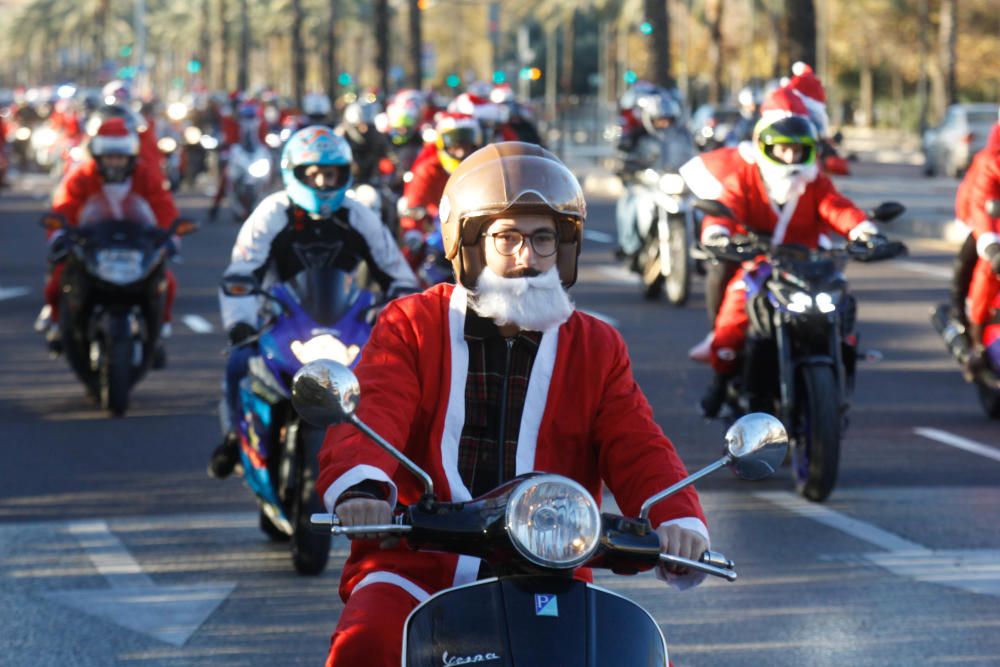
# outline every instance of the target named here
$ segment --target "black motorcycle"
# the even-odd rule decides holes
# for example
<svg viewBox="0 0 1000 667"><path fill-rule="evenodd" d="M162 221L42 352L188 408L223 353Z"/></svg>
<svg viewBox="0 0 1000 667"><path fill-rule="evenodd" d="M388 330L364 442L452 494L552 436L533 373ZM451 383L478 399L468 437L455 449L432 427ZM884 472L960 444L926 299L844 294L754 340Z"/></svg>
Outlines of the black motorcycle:
<svg viewBox="0 0 1000 667"><path fill-rule="evenodd" d="M696 561L661 554L659 539L648 518L651 507L710 473L728 465L746 479L762 479L772 474L785 456L788 440L780 421L767 414L746 415L726 432L727 451L720 460L646 500L637 519L600 512L598 503L579 483L559 475L533 472L516 477L479 498L463 503L437 501L430 476L359 420L353 412L361 396L357 378L343 365L319 360L300 369L293 382L293 404L303 419L318 426L350 421L423 481L425 493L417 503L405 507L389 525L341 527L332 514L313 515L313 524L336 535L379 533L403 537L411 549L461 554L485 559L497 576L437 593L414 609L404 624L403 664L414 667L484 663L507 666L590 665L668 666L667 644L658 625L648 612L623 596L572 577L576 567L605 568L623 576L649 570L662 563L675 564L735 581L735 565L721 554L706 552Z"/></svg>
<svg viewBox="0 0 1000 667"><path fill-rule="evenodd" d="M853 391L857 360L856 305L843 272L849 259L867 262L889 259L907 252L902 242L880 239L876 243L850 242L846 246L814 250L794 243L772 246L768 237L752 233L719 247L704 246L707 253L720 260L754 263L744 276L749 324L740 372L729 379L725 401L733 416L759 411L779 416L791 436L791 462L797 491L808 500L824 501L834 489L838 472L841 437L848 424L849 397ZM868 213L869 219L886 222L900 215L905 209L898 203L885 203ZM718 202L701 202L695 204L711 215L732 218L730 210Z"/></svg>
<svg viewBox="0 0 1000 667"><path fill-rule="evenodd" d="M50 259L67 263L60 284L59 330L62 348L71 367L92 397L115 416L121 416L127 411L130 390L148 371L162 352L159 347L166 282L166 261L172 253L172 238L196 231L196 223L177 219L169 230L157 228L152 211L144 199L131 195L115 210L100 194L83 205L79 226L71 226L58 214L47 214L41 222L48 231L61 232L65 241L57 244L58 254Z"/></svg>

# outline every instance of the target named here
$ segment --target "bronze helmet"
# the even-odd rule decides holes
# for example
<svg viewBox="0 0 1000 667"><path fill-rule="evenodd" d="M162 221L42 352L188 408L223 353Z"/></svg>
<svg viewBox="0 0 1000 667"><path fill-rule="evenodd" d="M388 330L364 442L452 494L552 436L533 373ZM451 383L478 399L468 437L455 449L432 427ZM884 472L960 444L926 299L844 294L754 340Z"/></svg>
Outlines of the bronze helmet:
<svg viewBox="0 0 1000 667"><path fill-rule="evenodd" d="M452 262L458 282L468 289L473 289L485 264L485 258L481 238L486 226L495 218L524 213L552 215L556 221L559 235L557 266L562 285L568 287L575 283L586 207L582 190L576 178L556 156L538 145L521 142L502 142L485 146L464 159L448 179L439 209L445 255Z"/></svg>

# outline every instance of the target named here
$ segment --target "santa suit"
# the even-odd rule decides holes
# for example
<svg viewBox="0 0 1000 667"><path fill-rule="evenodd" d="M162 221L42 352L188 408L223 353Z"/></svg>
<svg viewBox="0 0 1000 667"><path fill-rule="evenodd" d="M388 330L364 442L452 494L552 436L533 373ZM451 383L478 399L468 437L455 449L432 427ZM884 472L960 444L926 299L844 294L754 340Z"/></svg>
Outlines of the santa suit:
<svg viewBox="0 0 1000 667"><path fill-rule="evenodd" d="M731 209L736 219L752 231L771 235L771 244L792 243L814 248L819 246L824 235L830 228L845 235L866 219L866 214L838 192L830 179L820 173L799 192L793 191L784 207L778 207L771 199L759 169L742 143L741 148L729 161L730 171L721 180L722 192L717 199ZM717 373L728 374L736 370L736 357L743 347L748 319L745 306L746 297L741 268L730 281L715 321L714 336L711 346L711 363ZM729 219L705 216L703 238L716 230L732 235L741 231L742 225Z"/></svg>
<svg viewBox="0 0 1000 667"><path fill-rule="evenodd" d="M433 218L437 215L439 203L450 175L443 167L435 151L422 160L419 156L412 169L412 178L404 185L403 196L406 200L407 208L411 209L421 207L426 209L428 217ZM411 217L402 217L400 221L400 228L403 233L413 230L424 232L428 231L422 225L424 221Z"/></svg>
<svg viewBox="0 0 1000 667"><path fill-rule="evenodd" d="M71 226L77 226L79 213L87 200L96 195L103 194L111 199L123 200L128 194L134 194L146 200L156 217L158 227L167 230L178 217L179 213L169 192L165 189L158 169L140 160L136 162L135 168L127 182L129 187L116 192L114 188L106 187L94 159L88 159L72 169L60 183L53 197L52 210L65 217ZM52 320L56 322L60 279L65 265L61 262L54 266L45 288L45 301L52 309ZM176 291L176 280L169 268L166 272L167 286L164 304L164 322L170 322L173 302Z"/></svg>
<svg viewBox="0 0 1000 667"><path fill-rule="evenodd" d="M577 311L563 324L544 332L532 367L516 450L516 474L537 470L561 474L579 481L600 502L604 483L612 491L625 515L637 516L644 500L687 475L672 445L654 421L648 403L633 379L625 344L614 328ZM420 294L394 300L382 312L357 368L363 398L357 411L359 418L397 446L431 476L439 500L460 502L471 498L458 469L458 448L465 418L465 390L470 356L464 332L468 292L461 286L439 284ZM367 637L398 650L402 625L409 610L437 591L476 580L481 562L474 557L415 551L402 547L380 550L377 541L355 540L343 570L340 592L347 604L336 634L329 664L399 665L398 652L383 663L339 647L340 640L364 629ZM330 428L321 454L317 488L331 512L341 494L367 479L386 484L390 492L389 503L414 504L424 492L418 479L349 425ZM651 509L651 525L674 522L708 537L696 492L690 487ZM590 580L590 571L580 568L578 578ZM697 582L684 576L675 583L689 585ZM397 601L385 612L386 595Z"/></svg>
<svg viewBox="0 0 1000 667"><path fill-rule="evenodd" d="M991 247L1000 244L1000 218L992 218L986 213L985 204L991 200L1000 200L1000 150L989 153L985 149L977 157L978 164L975 171L971 176L968 212L970 225L977 240L976 248L980 258L974 270L969 296L968 318L971 324L981 325L990 321L994 308L994 302L1000 289L1000 282L989 260Z"/></svg>

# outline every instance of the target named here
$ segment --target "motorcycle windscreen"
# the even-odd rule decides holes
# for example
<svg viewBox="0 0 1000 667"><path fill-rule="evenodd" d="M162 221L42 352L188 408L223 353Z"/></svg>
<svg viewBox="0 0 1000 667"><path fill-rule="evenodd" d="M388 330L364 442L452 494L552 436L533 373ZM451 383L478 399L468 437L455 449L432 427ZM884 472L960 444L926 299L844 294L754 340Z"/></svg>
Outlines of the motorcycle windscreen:
<svg viewBox="0 0 1000 667"><path fill-rule="evenodd" d="M440 667L444 665L481 664L493 667L551 667L555 665L571 665L575 667L664 667L668 664L666 646L659 628L647 612L630 600L600 588L577 581L547 577L514 577L488 580L443 592L425 601L410 614L405 627L403 664L407 667Z"/></svg>
<svg viewBox="0 0 1000 667"><path fill-rule="evenodd" d="M321 265L309 266L285 282L296 296L301 307L319 326L331 326L337 323L350 309L359 297L360 292L353 275L339 269Z"/></svg>
<svg viewBox="0 0 1000 667"><path fill-rule="evenodd" d="M80 210L79 217L79 223L80 227L111 221L127 221L142 227L157 227L157 221L155 215L148 202L142 197L133 193L128 194L121 200L107 196L103 191L93 195L86 200Z"/></svg>

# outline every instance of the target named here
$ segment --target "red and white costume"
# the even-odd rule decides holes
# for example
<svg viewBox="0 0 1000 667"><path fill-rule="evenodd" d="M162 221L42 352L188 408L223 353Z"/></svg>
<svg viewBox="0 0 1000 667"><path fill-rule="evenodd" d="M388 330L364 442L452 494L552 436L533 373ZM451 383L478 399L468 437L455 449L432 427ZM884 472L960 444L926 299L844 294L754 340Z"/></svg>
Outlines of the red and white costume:
<svg viewBox="0 0 1000 667"><path fill-rule="evenodd" d="M984 324L989 321L994 310L996 298L1000 292L1000 279L994 271L989 258L989 253L996 244L1000 244L1000 218L990 218L985 209L986 202L1000 199L1000 122L993 129L986 148L976 156L965 180L960 188L959 199L956 203L956 208L964 204L965 221L969 224L977 241L976 246L980 258L974 270L969 292L968 319L972 324ZM965 201L961 200L964 189Z"/></svg>
<svg viewBox="0 0 1000 667"><path fill-rule="evenodd" d="M634 380L624 342L614 328L577 311L563 324L543 333L531 372L516 452L516 472L543 471L558 473L581 482L599 502L606 483L626 515L636 516L643 501L687 475L673 447L653 419L651 408ZM458 468L458 448L465 418L465 390L469 359L464 332L468 292L461 286L439 284L420 294L394 300L382 311L357 370L364 397L357 415L429 473L439 500L462 501L471 499ZM338 652L337 634L349 634L353 622L379 626L368 630L398 644L405 615L419 601L440 590L474 581L479 571L480 559L448 554L411 551L403 547L380 550L377 541L355 540L343 571L339 593L348 604L334 637L332 657L352 665L351 659ZM349 425L330 428L321 454L317 488L331 511L342 492L367 479L387 484L391 489L390 504L416 502L424 490L418 479ZM651 524L675 523L708 536L697 495L690 487L652 509ZM383 603L392 586L400 589L394 599L406 599L389 615L372 612L372 607ZM591 571L581 568L576 576L589 580Z"/></svg>

